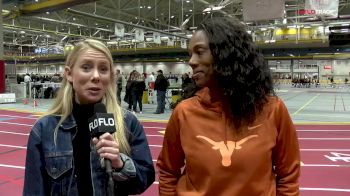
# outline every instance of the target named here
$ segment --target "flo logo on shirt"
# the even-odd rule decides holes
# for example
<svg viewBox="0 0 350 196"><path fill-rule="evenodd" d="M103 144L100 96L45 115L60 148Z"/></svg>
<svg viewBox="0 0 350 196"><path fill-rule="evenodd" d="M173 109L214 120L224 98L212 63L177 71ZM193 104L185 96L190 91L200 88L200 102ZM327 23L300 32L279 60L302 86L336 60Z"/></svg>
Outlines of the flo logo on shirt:
<svg viewBox="0 0 350 196"><path fill-rule="evenodd" d="M222 162L221 160L223 166L227 167L231 165L231 158L232 154L236 149L238 150L242 148L242 146L241 145L247 141L253 138L258 137L258 135L251 135L240 140L236 142L232 141L227 141L227 143L226 145L224 141L220 141L218 142L214 141L209 138L204 136L198 135L196 137L205 141L212 145L212 149L217 150L219 150L220 155L221 153L222 160Z"/></svg>

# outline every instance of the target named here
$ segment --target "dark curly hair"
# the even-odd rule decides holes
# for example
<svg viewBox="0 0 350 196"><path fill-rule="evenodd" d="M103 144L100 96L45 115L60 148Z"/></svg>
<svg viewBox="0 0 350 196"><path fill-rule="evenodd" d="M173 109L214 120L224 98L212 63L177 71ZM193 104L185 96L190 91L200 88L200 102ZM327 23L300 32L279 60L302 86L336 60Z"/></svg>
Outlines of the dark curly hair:
<svg viewBox="0 0 350 196"><path fill-rule="evenodd" d="M216 79L220 88L222 89L230 108L229 112L232 117L235 127L238 127L242 124L251 124L262 110L265 103L267 103L267 97L270 95L275 95L273 88L273 82L269 68L262 55L253 42L251 36L247 33L245 28L240 22L230 18L213 18L203 22L198 26L197 31L204 31L209 41L209 46L213 59L214 76ZM184 99L193 96L199 88L190 85L183 95Z"/></svg>

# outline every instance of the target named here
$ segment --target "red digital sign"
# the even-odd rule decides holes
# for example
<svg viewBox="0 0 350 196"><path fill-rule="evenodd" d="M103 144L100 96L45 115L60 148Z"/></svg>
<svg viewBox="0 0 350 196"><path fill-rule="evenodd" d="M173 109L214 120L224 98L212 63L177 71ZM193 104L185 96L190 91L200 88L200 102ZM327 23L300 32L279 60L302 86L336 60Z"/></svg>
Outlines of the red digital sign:
<svg viewBox="0 0 350 196"><path fill-rule="evenodd" d="M326 65L325 64L324 69L332 69L332 66L330 65Z"/></svg>

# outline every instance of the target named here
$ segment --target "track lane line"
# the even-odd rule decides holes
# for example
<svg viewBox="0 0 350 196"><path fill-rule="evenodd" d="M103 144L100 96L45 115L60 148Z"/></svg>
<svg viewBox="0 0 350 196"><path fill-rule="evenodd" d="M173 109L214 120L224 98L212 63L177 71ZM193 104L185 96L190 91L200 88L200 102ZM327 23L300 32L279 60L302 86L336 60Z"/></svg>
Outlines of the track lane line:
<svg viewBox="0 0 350 196"><path fill-rule="evenodd" d="M350 130L335 130L331 129L333 130L297 130L297 132L330 132L328 133L337 132L350 132Z"/></svg>
<svg viewBox="0 0 350 196"><path fill-rule="evenodd" d="M345 105L342 94L341 93L341 97L343 108L343 110L346 111Z"/></svg>
<svg viewBox="0 0 350 196"><path fill-rule="evenodd" d="M29 136L29 133L24 133L14 132L4 131L0 131L0 133L6 134L10 134L17 135Z"/></svg>
<svg viewBox="0 0 350 196"><path fill-rule="evenodd" d="M11 168L20 169L24 169L26 168L22 166L10 165L4 164L0 164L0 167Z"/></svg>
<svg viewBox="0 0 350 196"><path fill-rule="evenodd" d="M350 138L298 138L298 140L335 140L339 141L346 140L350 140Z"/></svg>
<svg viewBox="0 0 350 196"><path fill-rule="evenodd" d="M320 94L319 92L318 94L313 97L306 103L295 112L291 115L296 115L305 108L317 98Z"/></svg>
<svg viewBox="0 0 350 196"><path fill-rule="evenodd" d="M339 192L350 192L350 189L346 189L332 188L313 188L305 187L301 187L300 190L315 191L324 191Z"/></svg>
<svg viewBox="0 0 350 196"><path fill-rule="evenodd" d="M12 118L16 118L29 119L36 120L39 118L26 117L20 116L8 115L4 114L0 114L0 116L4 116Z"/></svg>
<svg viewBox="0 0 350 196"><path fill-rule="evenodd" d="M14 148L27 149L27 147L25 146L18 146L12 145L0 144L0 147L5 147Z"/></svg>
<svg viewBox="0 0 350 196"><path fill-rule="evenodd" d="M0 122L2 124L7 124L16 125L25 126L32 127L33 125L32 124L28 124L16 123L1 121Z"/></svg>
<svg viewBox="0 0 350 196"><path fill-rule="evenodd" d="M350 149L300 149L300 151L309 151L324 152L329 152L327 151L333 152L337 151L341 152L345 152L350 151Z"/></svg>

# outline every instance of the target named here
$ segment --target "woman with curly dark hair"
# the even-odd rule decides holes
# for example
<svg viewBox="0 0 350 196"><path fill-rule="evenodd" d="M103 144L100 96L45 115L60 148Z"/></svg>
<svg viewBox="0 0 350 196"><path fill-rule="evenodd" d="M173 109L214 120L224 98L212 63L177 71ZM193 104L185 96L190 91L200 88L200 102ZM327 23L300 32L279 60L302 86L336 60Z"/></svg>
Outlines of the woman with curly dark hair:
<svg viewBox="0 0 350 196"><path fill-rule="evenodd" d="M286 107L280 98L275 95L270 71L261 54L257 49L250 36L240 22L227 18L213 18L202 23L192 37L189 45L190 59L189 64L193 71L194 87L186 89L187 97L176 106L166 128L162 151L159 156L157 164L159 171L159 185L160 195L299 195L300 154L296 131Z"/></svg>

